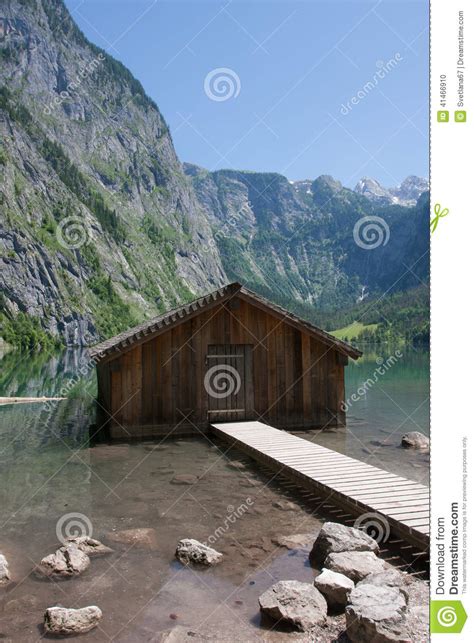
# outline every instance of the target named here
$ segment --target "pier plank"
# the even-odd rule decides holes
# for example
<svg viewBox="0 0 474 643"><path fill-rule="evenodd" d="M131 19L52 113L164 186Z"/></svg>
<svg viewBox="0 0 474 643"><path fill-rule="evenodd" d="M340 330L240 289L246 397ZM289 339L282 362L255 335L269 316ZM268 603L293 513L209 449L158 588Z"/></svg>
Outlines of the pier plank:
<svg viewBox="0 0 474 643"><path fill-rule="evenodd" d="M332 505L340 505L357 516L375 511L388 521L392 533L425 550L429 543L429 491L426 486L350 457L268 425L255 421L243 422L211 423L212 430L225 440L275 471L320 494L327 494Z"/></svg>

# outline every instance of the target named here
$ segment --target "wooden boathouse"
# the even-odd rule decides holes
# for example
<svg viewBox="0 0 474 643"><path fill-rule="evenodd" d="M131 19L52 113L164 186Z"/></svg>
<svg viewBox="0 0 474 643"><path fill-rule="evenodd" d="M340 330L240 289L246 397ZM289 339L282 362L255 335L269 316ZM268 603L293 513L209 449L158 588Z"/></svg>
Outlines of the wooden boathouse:
<svg viewBox="0 0 474 643"><path fill-rule="evenodd" d="M293 429L345 426L343 404L345 397L344 370L349 358L357 359L361 354L358 350L236 283L232 283L194 301L156 317L92 348L91 355L96 362L98 379L98 405L102 412L101 422L107 422L111 438L149 437L172 433L194 433L210 430L211 423L259 420L280 428Z"/></svg>

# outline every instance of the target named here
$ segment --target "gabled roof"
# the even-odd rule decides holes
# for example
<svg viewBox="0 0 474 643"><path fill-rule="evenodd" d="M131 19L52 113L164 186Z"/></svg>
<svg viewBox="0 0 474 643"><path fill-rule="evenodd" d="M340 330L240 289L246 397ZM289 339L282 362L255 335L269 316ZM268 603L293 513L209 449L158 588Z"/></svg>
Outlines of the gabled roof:
<svg viewBox="0 0 474 643"><path fill-rule="evenodd" d="M322 330L251 291L236 282L227 285L180 307L173 309L132 328L91 348L90 355L97 363L108 357L112 357L126 350L137 343L141 343L195 316L203 311L224 303L237 295L241 298L266 311L296 328L314 337L343 354L356 359L363 353L346 342L337 339L328 333Z"/></svg>

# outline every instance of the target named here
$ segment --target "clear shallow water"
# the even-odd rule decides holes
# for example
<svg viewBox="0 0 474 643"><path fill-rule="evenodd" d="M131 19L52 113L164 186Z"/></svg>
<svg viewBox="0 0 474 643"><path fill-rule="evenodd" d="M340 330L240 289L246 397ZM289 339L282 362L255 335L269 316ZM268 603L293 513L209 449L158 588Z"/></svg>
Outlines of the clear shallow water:
<svg viewBox="0 0 474 643"><path fill-rule="evenodd" d="M41 625L45 608L57 604L73 607L98 604L105 613L99 629L85 635L82 640L148 641L157 639L157 633L179 625L203 633L226 633L230 640L251 641L263 636L257 602L259 594L279 579L292 578L310 581L314 575L304 550L289 551L273 546L272 537L302 533L316 533L324 517L279 480L273 480L238 452L226 452L226 446L203 438L168 441L152 452L149 444L88 445L88 427L94 420L94 374L80 382L76 375L81 355L72 351L53 358L6 356L2 362L1 395L19 396L60 395L65 385L73 380L73 397L49 408L36 404L0 407L0 549L8 559L13 582L0 591L0 638L15 641L36 641L42 636ZM311 438L336 449L419 480L427 470L426 457L397 448L402 432L428 428L428 402L423 402L428 392L428 361L425 353L411 353L394 365L379 384L350 409L348 432L315 433ZM81 577L63 582L38 581L30 572L39 559L57 549L56 523L68 513L82 514L93 529L92 535L115 548L111 556L92 560L91 567ZM182 568L174 559L176 542L186 536L205 541L218 530L219 534L215 547L226 555L223 564L204 572ZM120 530L145 527L156 529L157 544L152 550L113 542L110 535ZM346 376L348 397L373 371L377 355L369 353L359 365L351 365ZM200 480L190 487L171 483L178 474L196 475ZM267 640L294 640L294 635L266 631ZM371 453L371 441L387 439L393 444ZM246 507L241 517L231 523L228 518L240 506ZM242 471L229 465L229 458L246 464ZM294 505L281 505L281 501L292 501Z"/></svg>
<svg viewBox="0 0 474 643"><path fill-rule="evenodd" d="M343 430L303 433L298 434L322 445L400 475L428 484L429 468L429 455L402 448L400 444L403 434L412 431L419 431L429 436L429 352L423 349L394 349L366 346L362 358L356 362L352 361L346 369L347 428ZM395 360L375 382L374 373L394 354L395 350L399 350L403 355ZM366 392L361 395L357 392L365 385ZM367 384L371 379L375 384Z"/></svg>

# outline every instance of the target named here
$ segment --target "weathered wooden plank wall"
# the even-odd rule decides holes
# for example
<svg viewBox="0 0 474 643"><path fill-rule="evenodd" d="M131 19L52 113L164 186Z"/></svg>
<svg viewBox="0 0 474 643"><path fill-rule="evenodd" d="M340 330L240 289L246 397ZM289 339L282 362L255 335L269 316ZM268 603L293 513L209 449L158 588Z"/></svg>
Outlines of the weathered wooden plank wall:
<svg viewBox="0 0 474 643"><path fill-rule="evenodd" d="M151 435L158 426L164 431L178 425L178 429L208 430L208 396L204 386L208 345L227 344L251 345L253 369L252 380L254 408L251 419L266 421L274 426L287 428L331 426L345 424L345 416L340 407L344 399L344 361L336 350L246 301L234 299L230 302L209 310L149 340L135 346L100 366L98 370L100 397L99 401L112 415L111 426L142 427L142 435Z"/></svg>

